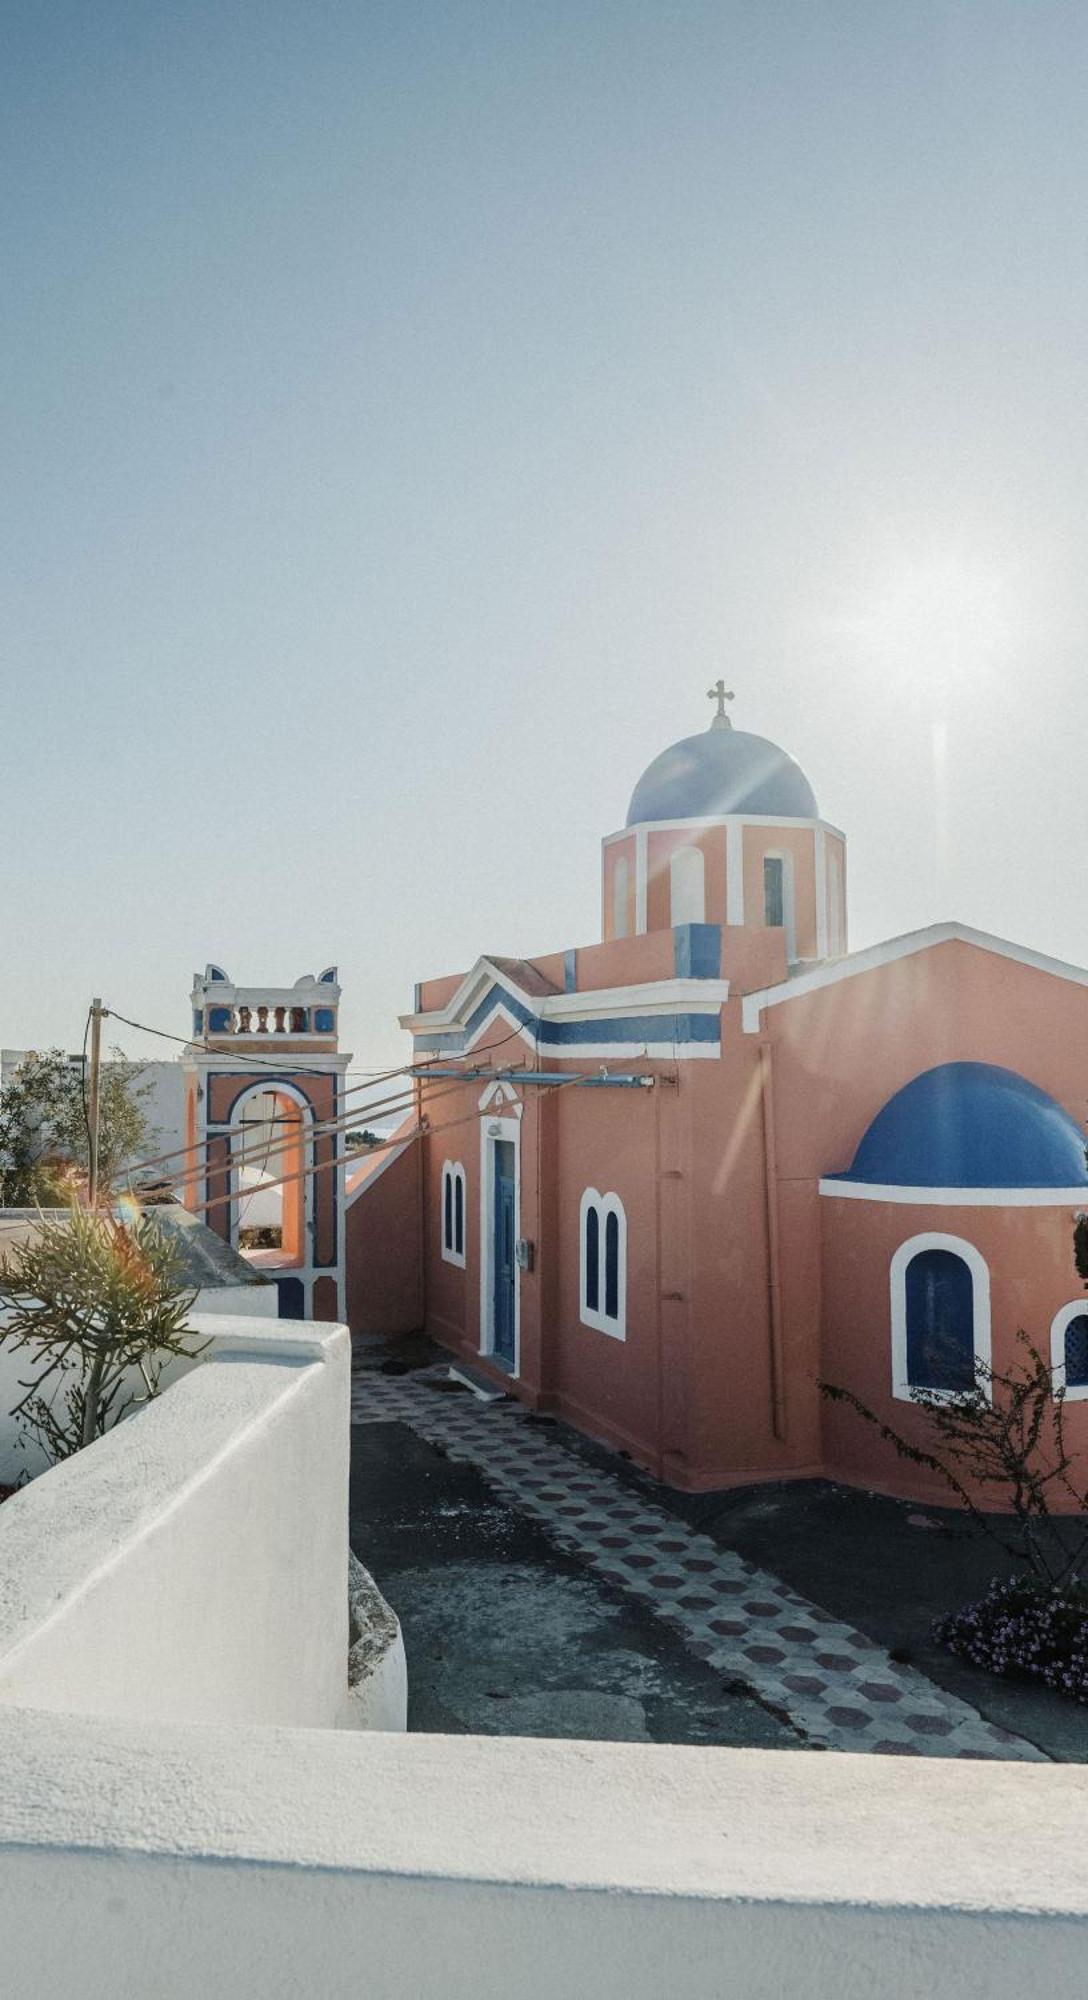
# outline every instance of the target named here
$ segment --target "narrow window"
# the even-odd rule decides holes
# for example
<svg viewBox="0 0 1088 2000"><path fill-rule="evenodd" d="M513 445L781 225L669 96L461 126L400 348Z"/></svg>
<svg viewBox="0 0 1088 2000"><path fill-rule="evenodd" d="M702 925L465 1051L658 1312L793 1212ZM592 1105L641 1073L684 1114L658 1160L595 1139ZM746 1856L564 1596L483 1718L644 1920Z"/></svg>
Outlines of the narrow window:
<svg viewBox="0 0 1088 2000"><path fill-rule="evenodd" d="M957 1393L975 1388L974 1293L972 1274L964 1259L945 1249L927 1249L912 1257L906 1272L906 1341L907 1377L910 1387Z"/></svg>
<svg viewBox="0 0 1088 2000"><path fill-rule="evenodd" d="M612 929L615 940L625 938L628 934L628 912L629 864L626 856L620 856L614 866L612 880Z"/></svg>
<svg viewBox="0 0 1088 2000"><path fill-rule="evenodd" d="M768 927L785 927L785 863L781 856L765 856L763 864L764 886L764 921Z"/></svg>
<svg viewBox="0 0 1088 2000"><path fill-rule="evenodd" d="M610 1209L606 1217L605 1230L605 1297L604 1312L606 1319L617 1320L619 1316L619 1247L620 1233L619 1218L614 1208Z"/></svg>
<svg viewBox="0 0 1088 2000"><path fill-rule="evenodd" d="M441 1191L441 1252L443 1259L461 1267L465 1266L465 1173L461 1163L447 1162L443 1164Z"/></svg>
<svg viewBox="0 0 1088 2000"><path fill-rule="evenodd" d="M599 1307L599 1210L596 1202L591 1202L586 1208L584 1222L585 1239L584 1244L584 1288L585 1308L595 1315Z"/></svg>
<svg viewBox="0 0 1088 2000"><path fill-rule="evenodd" d="M626 1221L623 1205L615 1194L601 1194L593 1187L583 1193L580 1212L580 1316L583 1323L622 1341L625 1337L626 1296Z"/></svg>
<svg viewBox="0 0 1088 2000"><path fill-rule="evenodd" d="M700 848L685 847L674 850L670 860L670 913L672 926L703 922L705 917L704 859Z"/></svg>

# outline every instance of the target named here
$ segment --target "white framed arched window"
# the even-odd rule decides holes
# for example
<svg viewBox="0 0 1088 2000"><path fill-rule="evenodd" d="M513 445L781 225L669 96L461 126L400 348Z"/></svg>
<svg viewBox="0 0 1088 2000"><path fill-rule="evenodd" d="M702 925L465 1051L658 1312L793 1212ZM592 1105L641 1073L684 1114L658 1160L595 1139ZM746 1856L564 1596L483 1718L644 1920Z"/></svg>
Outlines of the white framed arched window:
<svg viewBox="0 0 1088 2000"><path fill-rule="evenodd" d="M446 1161L443 1165L441 1179L441 1251L444 1260L463 1268L465 1263L466 1180L464 1166L459 1162Z"/></svg>
<svg viewBox="0 0 1088 2000"><path fill-rule="evenodd" d="M1065 1400L1088 1400L1088 1298L1082 1298L1061 1308L1055 1316L1051 1328L1051 1364L1053 1387L1063 1391Z"/></svg>
<svg viewBox="0 0 1088 2000"><path fill-rule="evenodd" d="M953 1236L930 1232L909 1239L896 1250L890 1268L893 1396L911 1401L916 1391L952 1399L977 1388L992 1401L990 1277L987 1264L974 1245Z"/></svg>
<svg viewBox="0 0 1088 2000"><path fill-rule="evenodd" d="M622 1341L626 1336L627 1228L623 1204L616 1194L603 1194L591 1187L585 1190L580 1205L580 1316L582 1323Z"/></svg>
<svg viewBox="0 0 1088 2000"><path fill-rule="evenodd" d="M615 939L625 938L628 934L629 865L627 857L622 855L615 861L612 877L612 934Z"/></svg>
<svg viewBox="0 0 1088 2000"><path fill-rule="evenodd" d="M796 960L796 929L793 856L782 852L766 852L763 858L763 882L764 924L771 928L781 928L785 930L787 960L792 963Z"/></svg>
<svg viewBox="0 0 1088 2000"><path fill-rule="evenodd" d="M670 858L670 920L672 926L705 922L705 873L703 853L698 847L682 847L674 850Z"/></svg>

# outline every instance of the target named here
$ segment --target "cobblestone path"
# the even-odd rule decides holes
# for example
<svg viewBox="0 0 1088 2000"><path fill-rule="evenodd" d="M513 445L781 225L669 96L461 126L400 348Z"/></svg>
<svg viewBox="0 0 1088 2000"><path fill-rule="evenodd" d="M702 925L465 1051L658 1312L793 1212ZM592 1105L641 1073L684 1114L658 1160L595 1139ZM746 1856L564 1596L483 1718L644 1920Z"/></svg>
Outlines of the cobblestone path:
<svg viewBox="0 0 1088 2000"><path fill-rule="evenodd" d="M877 1643L825 1613L770 1573L755 1567L645 1500L610 1473L586 1464L563 1445L560 1428L533 1423L512 1400L486 1404L469 1393L437 1389L448 1370L442 1365L399 1376L365 1368L353 1378L353 1422L401 1421L450 1455L477 1466L506 1502L538 1520L556 1543L649 1608L681 1635L689 1649L729 1680L744 1682L766 1706L787 1717L810 1744L841 1750L937 1756L1048 1761L1038 1748L986 1721L976 1710L909 1667L895 1663Z"/></svg>

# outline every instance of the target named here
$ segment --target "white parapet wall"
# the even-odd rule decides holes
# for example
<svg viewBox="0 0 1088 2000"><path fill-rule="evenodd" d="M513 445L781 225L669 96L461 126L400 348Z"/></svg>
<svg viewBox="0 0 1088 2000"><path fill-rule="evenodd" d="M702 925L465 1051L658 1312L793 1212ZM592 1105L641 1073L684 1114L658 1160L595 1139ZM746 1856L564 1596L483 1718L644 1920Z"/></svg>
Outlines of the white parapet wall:
<svg viewBox="0 0 1088 2000"><path fill-rule="evenodd" d="M337 1726L344 1722L349 1658L347 1518L350 1340L345 1328L218 1315L194 1316L194 1333L211 1343L204 1360L96 1444L40 1477L4 1504L0 1516L0 1703L158 1721Z"/></svg>
<svg viewBox="0 0 1088 2000"><path fill-rule="evenodd" d="M1078 1767L403 1734L403 1656L396 1628L358 1573L347 1583L349 1341L344 1328L214 1317L198 1327L213 1342L204 1359L152 1405L0 1508L0 1992L38 2000L296 2000L582 2000L875 2000L1081 2000L1088 1985L1088 1770Z"/></svg>
<svg viewBox="0 0 1088 2000"><path fill-rule="evenodd" d="M1088 1784L1082 1769L679 1747L253 1730L175 1730L0 1711L0 1912L5 1992L69 2000L152 1994L156 2000L359 2000L793 2000L1025 2000L1082 2000L1088 1980L1088 1881L1082 1855Z"/></svg>

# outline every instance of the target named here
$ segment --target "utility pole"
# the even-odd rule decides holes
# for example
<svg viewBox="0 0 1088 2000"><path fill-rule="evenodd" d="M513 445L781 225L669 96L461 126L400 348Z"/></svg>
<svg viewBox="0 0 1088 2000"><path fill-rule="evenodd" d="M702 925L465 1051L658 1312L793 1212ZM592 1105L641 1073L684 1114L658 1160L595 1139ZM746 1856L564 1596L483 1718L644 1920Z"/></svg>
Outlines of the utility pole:
<svg viewBox="0 0 1088 2000"><path fill-rule="evenodd" d="M101 1024L106 1012L99 997L92 999L90 1014L91 1031L90 1046L90 1070L88 1090L89 1188L88 1193L90 1209L96 1209L98 1204L99 1178L100 1073L101 1069Z"/></svg>

